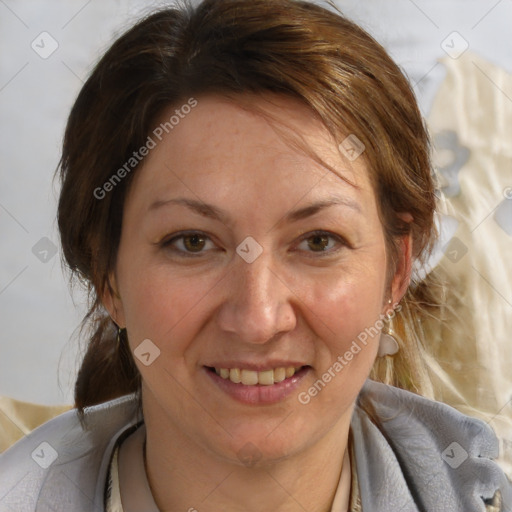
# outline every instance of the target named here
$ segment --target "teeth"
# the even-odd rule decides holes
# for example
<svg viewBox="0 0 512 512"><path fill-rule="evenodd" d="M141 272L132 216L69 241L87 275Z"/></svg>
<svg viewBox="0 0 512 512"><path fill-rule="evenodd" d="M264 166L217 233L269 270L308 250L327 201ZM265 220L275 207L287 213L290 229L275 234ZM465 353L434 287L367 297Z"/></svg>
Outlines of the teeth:
<svg viewBox="0 0 512 512"><path fill-rule="evenodd" d="M266 370L268 371L257 372L259 373L254 372L257 376L257 380L259 384L264 385L273 385L274 383L274 370Z"/></svg>
<svg viewBox="0 0 512 512"><path fill-rule="evenodd" d="M277 383L283 381L286 377L286 369L283 367L279 367L281 368L276 368L273 372L273 379L275 383Z"/></svg>
<svg viewBox="0 0 512 512"><path fill-rule="evenodd" d="M221 378L228 379L235 383L241 383L244 385L273 385L293 376L301 367L280 367L274 369L256 372L258 371L234 368L230 369L224 368L215 368L215 371Z"/></svg>
<svg viewBox="0 0 512 512"><path fill-rule="evenodd" d="M247 385L254 385L258 384L258 376L259 378L258 372L249 370L242 369L244 370L241 370L241 380L242 384ZM231 373L232 369L230 372L231 377Z"/></svg>
<svg viewBox="0 0 512 512"><path fill-rule="evenodd" d="M230 369L229 372L229 378L232 382L236 383L240 383L241 381L241 374L240 369Z"/></svg>
<svg viewBox="0 0 512 512"><path fill-rule="evenodd" d="M285 378L288 378L294 375L295 372L295 368L291 367L287 367L285 370Z"/></svg>

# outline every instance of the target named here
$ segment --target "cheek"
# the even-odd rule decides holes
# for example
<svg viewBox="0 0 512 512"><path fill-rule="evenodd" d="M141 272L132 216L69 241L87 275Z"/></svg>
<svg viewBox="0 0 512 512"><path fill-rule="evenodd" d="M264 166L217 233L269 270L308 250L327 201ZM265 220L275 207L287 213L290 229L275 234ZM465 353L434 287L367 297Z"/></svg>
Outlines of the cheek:
<svg viewBox="0 0 512 512"><path fill-rule="evenodd" d="M370 372L377 354L379 339L379 330L375 327L380 316L385 288L385 257L381 265L377 260L370 265L354 265L353 271L340 274L337 279L330 278L315 280L306 309L308 323L318 335L316 343L316 363L315 374L308 387L298 395L299 402L311 408L309 413L336 418L353 403Z"/></svg>
<svg viewBox="0 0 512 512"><path fill-rule="evenodd" d="M360 332L374 324L381 313L385 290L385 253L378 251L367 258L361 257L351 262L350 266L338 271L319 276L310 281L310 289L304 300L306 306L305 311L311 311L309 317L312 324L317 326L334 347L343 348L346 343L357 337Z"/></svg>
<svg viewBox="0 0 512 512"><path fill-rule="evenodd" d="M137 267L131 275L125 274L125 286L122 293L126 322L132 348L136 347L142 340L149 338L161 348L177 353L182 350L187 338L185 330L198 329L201 324L200 313L203 301L215 284L208 281L191 278L180 277L161 266L142 265ZM198 320L190 322L194 318Z"/></svg>

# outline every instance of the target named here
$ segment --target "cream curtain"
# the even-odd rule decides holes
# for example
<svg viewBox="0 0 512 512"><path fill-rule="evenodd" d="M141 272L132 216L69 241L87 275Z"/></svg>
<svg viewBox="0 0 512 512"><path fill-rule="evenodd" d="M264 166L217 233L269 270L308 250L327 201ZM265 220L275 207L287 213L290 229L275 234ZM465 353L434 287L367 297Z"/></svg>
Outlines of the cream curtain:
<svg viewBox="0 0 512 512"><path fill-rule="evenodd" d="M454 311L442 326L433 327L431 352L437 398L469 415L478 416L491 425L500 438L500 463L512 479L512 76L493 64L468 51L457 59L446 57L439 62L446 67L446 76L436 96L427 122L435 145L435 158L442 196L440 204L441 222L455 234L442 249L443 256L435 270L448 284L448 300Z"/></svg>

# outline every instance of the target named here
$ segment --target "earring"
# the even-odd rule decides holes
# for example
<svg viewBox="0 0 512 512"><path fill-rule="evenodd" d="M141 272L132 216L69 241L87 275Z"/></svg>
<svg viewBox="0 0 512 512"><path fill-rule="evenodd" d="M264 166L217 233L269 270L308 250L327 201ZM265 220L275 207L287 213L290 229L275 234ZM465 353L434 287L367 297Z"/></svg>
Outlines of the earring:
<svg viewBox="0 0 512 512"><path fill-rule="evenodd" d="M386 326L381 333L379 344L378 353L378 357L392 356L396 354L399 350L399 346L396 338L396 334L390 326L392 315L387 315L388 321ZM391 304L391 299L389 299L388 303Z"/></svg>
<svg viewBox="0 0 512 512"><path fill-rule="evenodd" d="M116 340L116 350L119 351L121 347L121 345L123 341L122 337L123 333L123 331L127 331L125 330L127 329L118 327L117 335Z"/></svg>
<svg viewBox="0 0 512 512"><path fill-rule="evenodd" d="M379 357L392 356L396 354L399 350L398 342L395 337L395 333L390 328L387 332L381 333L379 344L378 355Z"/></svg>

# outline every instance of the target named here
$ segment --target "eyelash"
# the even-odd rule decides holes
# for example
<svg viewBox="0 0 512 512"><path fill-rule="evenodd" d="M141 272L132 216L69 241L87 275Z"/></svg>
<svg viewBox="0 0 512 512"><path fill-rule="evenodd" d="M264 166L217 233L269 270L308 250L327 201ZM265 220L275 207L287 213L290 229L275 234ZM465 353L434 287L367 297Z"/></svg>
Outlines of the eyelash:
<svg viewBox="0 0 512 512"><path fill-rule="evenodd" d="M177 249L173 245L176 241L196 235L201 237L211 242L211 238L203 232L199 231L189 231L187 232L183 232L164 240L160 243L161 247L167 250L171 250L180 257L189 258L195 258L200 257L207 251L202 251L195 253ZM309 232L302 236L299 243L300 243L316 236L325 236L336 241L341 246L336 249L332 249L323 251L305 251L310 252L315 256L311 257L323 257L330 256L339 252L344 247L350 248L350 244L342 237L331 232L320 230L314 230L316 231Z"/></svg>

